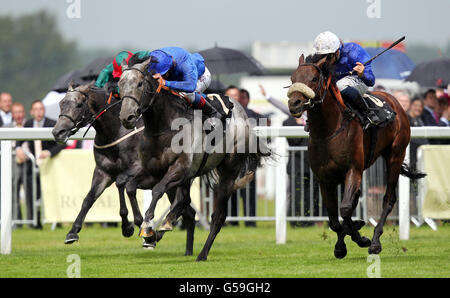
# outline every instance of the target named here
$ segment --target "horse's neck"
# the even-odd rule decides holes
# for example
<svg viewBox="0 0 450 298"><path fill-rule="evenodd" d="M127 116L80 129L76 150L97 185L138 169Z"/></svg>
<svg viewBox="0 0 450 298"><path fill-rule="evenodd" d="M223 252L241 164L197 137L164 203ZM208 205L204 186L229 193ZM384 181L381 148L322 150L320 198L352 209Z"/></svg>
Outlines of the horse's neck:
<svg viewBox="0 0 450 298"><path fill-rule="evenodd" d="M331 90L329 90L323 102L308 111L308 118L310 130L310 134L312 138L319 139L324 139L328 137L334 133L340 126L342 119L342 112L338 102L333 96Z"/></svg>
<svg viewBox="0 0 450 298"><path fill-rule="evenodd" d="M145 126L145 130L151 135L155 135L172 130L172 121L177 118L188 118L184 111L181 111L178 107L179 103L175 102L177 100L171 96L160 96L155 102L150 109L149 109L143 114L143 118Z"/></svg>
<svg viewBox="0 0 450 298"><path fill-rule="evenodd" d="M93 126L96 131L96 135L95 140L98 145L110 143L110 142L114 141L117 136L120 129L121 125L118 115L115 115L114 112L115 107L102 114L102 115L94 121ZM102 99L97 98L94 104L95 107L94 112L97 115L104 107L102 104Z"/></svg>

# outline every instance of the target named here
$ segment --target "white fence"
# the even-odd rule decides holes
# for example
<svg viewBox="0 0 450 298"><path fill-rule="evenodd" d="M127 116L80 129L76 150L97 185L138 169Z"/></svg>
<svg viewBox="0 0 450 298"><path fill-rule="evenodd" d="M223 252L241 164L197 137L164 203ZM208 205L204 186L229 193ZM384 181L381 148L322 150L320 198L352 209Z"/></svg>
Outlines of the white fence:
<svg viewBox="0 0 450 298"><path fill-rule="evenodd" d="M53 140L53 136L50 128L0 128L1 152L1 254L10 254L12 246L12 178L12 150L11 145L13 140ZM276 179L275 183L276 187L275 203L276 239L277 243L286 243L286 230L287 216L286 212L287 192L287 183L286 166L288 154L287 152L288 148L285 138L305 138L309 136L302 128L296 127L255 127L255 131L258 136L265 136L274 138L276 151L281 157L276 166ZM409 226L410 222L409 207L409 200L410 190L409 179L401 177L399 181L399 221L400 239L409 239ZM413 127L410 135L414 138L450 138L450 128L436 127ZM83 128L70 139L94 139L96 132L92 129L85 138L82 137L87 128ZM406 156L409 160L409 149Z"/></svg>

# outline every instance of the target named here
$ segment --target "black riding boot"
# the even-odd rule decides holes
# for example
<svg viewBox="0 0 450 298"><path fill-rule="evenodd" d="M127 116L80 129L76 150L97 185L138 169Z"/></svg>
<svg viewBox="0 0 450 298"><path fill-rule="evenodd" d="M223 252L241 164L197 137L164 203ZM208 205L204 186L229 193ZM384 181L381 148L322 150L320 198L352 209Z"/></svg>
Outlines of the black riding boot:
<svg viewBox="0 0 450 298"><path fill-rule="evenodd" d="M350 106L358 110L367 121L363 124L363 130L367 129L372 125L377 126L381 121L377 115L373 111L369 109L359 91L355 88L351 87L347 87L340 92L350 105Z"/></svg>

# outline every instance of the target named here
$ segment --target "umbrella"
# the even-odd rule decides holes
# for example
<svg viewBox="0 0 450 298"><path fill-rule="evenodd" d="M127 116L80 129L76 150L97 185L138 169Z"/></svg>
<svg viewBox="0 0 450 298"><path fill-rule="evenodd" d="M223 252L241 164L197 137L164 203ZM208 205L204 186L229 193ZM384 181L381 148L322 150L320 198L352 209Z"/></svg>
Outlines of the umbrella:
<svg viewBox="0 0 450 298"><path fill-rule="evenodd" d="M68 86L71 82L75 85L79 85L87 83L88 81L83 80L80 76L80 70L74 70L65 74L56 80L56 81L50 90L58 92L66 92L68 88Z"/></svg>
<svg viewBox="0 0 450 298"><path fill-rule="evenodd" d="M211 83L208 88L205 92L206 93L222 93L225 91L226 87L224 84L217 80L212 80Z"/></svg>
<svg viewBox="0 0 450 298"><path fill-rule="evenodd" d="M382 55L375 59L371 64L373 72L376 78L391 79L404 80L411 72L415 68L415 63L404 53L394 49L389 50ZM385 48L379 48L369 47L365 48L368 53L372 57L381 52Z"/></svg>
<svg viewBox="0 0 450 298"><path fill-rule="evenodd" d="M66 93L61 93L57 91L50 91L42 100L43 103L45 107L45 116L54 120L57 120L60 114L60 110L59 103L64 97Z"/></svg>
<svg viewBox="0 0 450 298"><path fill-rule="evenodd" d="M98 58L93 61L84 68L81 70L80 77L86 80L95 80L99 74L108 64L112 63L112 62L114 58L113 56L109 57L106 57Z"/></svg>
<svg viewBox="0 0 450 298"><path fill-rule="evenodd" d="M246 73L254 75L260 75L266 72L265 68L254 58L242 52L237 50L219 47L215 47L198 52L205 58L205 65L212 73L219 74Z"/></svg>
<svg viewBox="0 0 450 298"><path fill-rule="evenodd" d="M447 86L450 82L450 58L441 57L441 58L418 64L416 68L412 72L410 76L405 80L409 81L415 81L422 86L434 87Z"/></svg>

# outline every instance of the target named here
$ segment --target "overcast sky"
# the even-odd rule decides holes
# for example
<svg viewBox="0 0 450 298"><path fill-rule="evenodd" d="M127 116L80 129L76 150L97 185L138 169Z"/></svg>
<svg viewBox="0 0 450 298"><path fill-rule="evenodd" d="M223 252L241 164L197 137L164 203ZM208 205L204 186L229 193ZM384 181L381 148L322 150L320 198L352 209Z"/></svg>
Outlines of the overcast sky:
<svg viewBox="0 0 450 298"><path fill-rule="evenodd" d="M20 15L44 9L56 15L61 32L70 40L76 40L83 48L104 47L120 48L126 46L132 46L138 49L152 49L157 47L174 45L201 50L212 46L217 42L220 46L237 48L249 45L253 40L270 41L310 41L320 32L326 30L332 31L345 40L394 40L406 34L408 42L424 42L444 45L450 38L450 0L310 0L306 1L292 0L172 0L154 1L132 0L123 1L113 0L0 0L0 15ZM66 11L73 2L79 1L81 18L69 18Z"/></svg>

